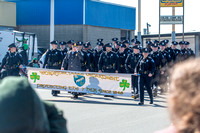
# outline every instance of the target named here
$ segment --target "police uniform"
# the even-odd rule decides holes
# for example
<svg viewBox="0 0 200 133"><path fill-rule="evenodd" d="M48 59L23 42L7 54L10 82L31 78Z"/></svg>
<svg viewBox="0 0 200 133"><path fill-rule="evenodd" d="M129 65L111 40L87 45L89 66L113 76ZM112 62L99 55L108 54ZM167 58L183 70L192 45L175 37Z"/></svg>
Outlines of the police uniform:
<svg viewBox="0 0 200 133"><path fill-rule="evenodd" d="M2 61L2 63L0 67L0 72L3 68L4 69L7 71L3 72L2 77L3 78L6 76L19 76L19 72L20 70L19 66L23 64L23 60L20 54L16 52L12 53L11 52L7 52ZM8 46L10 48L15 47L17 46L13 43Z"/></svg>
<svg viewBox="0 0 200 133"><path fill-rule="evenodd" d="M148 94L150 98L150 104L153 104L153 98L151 86L152 77L149 76L149 74L152 74L153 75L155 71L155 63L153 59L149 56L145 58L143 57L139 64L137 68L137 73L141 74L140 75L138 81L139 79L139 83L140 87L139 90L140 100L139 105L143 105L144 103L144 88L146 87ZM146 48L144 48L143 51L143 53L147 53L150 51Z"/></svg>
<svg viewBox="0 0 200 133"><path fill-rule="evenodd" d="M88 57L84 57L87 59L87 65L89 65L89 71L93 72L94 70L93 71L94 67L94 62L93 51L89 49L86 51L87 50L83 50L85 55L86 56ZM83 44L83 47L87 49L87 47L88 49L90 45L91 47L91 43L89 42L85 42L87 43Z"/></svg>
<svg viewBox="0 0 200 133"><path fill-rule="evenodd" d="M187 54L186 60L187 59L193 57L195 57L195 55L194 51L190 48L186 48ZM185 45L187 45L187 47L190 43L186 41L185 40Z"/></svg>
<svg viewBox="0 0 200 133"><path fill-rule="evenodd" d="M62 68L64 68L64 70L78 71L82 71L82 62L84 59L83 55L84 57L84 55L82 51L74 51L70 50L66 55L62 63ZM75 47L79 45L83 45L80 43L74 43L73 47L74 46Z"/></svg>
<svg viewBox="0 0 200 133"><path fill-rule="evenodd" d="M127 53L125 51L121 53L119 50L117 53L117 55L119 58L119 73L126 73L125 64L125 62L127 58ZM121 45L120 43L120 47L122 48L126 48L126 45L122 43Z"/></svg>
<svg viewBox="0 0 200 133"><path fill-rule="evenodd" d="M176 48L171 50L175 51L174 52L175 56L172 58L175 63L177 60L177 56L179 55L180 51L180 50ZM179 43L175 41L173 41L172 44L173 45L177 46Z"/></svg>
<svg viewBox="0 0 200 133"><path fill-rule="evenodd" d="M146 49L147 47L150 53L152 51L151 46L154 44L150 41L146 41Z"/></svg>
<svg viewBox="0 0 200 133"><path fill-rule="evenodd" d="M102 55L103 49L99 50L96 48L94 51L93 55L94 59L94 72L98 72L98 64L101 53ZM98 45L103 47L104 44L101 42L97 42L97 46Z"/></svg>
<svg viewBox="0 0 200 133"><path fill-rule="evenodd" d="M103 71L101 72L110 73L116 73L114 72L119 71L118 58L117 54L112 51L109 52L109 53L105 51L100 55L100 57L98 65L99 70ZM109 43L104 46L106 47L112 47L112 45L113 44Z"/></svg>
<svg viewBox="0 0 200 133"><path fill-rule="evenodd" d="M45 68L50 69L56 69L60 70L61 69L62 57L61 52L59 50L55 49L54 50L52 49L50 50L46 53L46 55L43 68L47 67ZM52 90L52 94L53 96L57 96L58 92L59 93L61 92L59 91ZM52 41L51 44L58 45L58 41Z"/></svg>
<svg viewBox="0 0 200 133"><path fill-rule="evenodd" d="M132 53L133 54L129 54L126 60L125 65L125 66L127 73L131 73L132 74L137 73L137 67L139 63L142 58L142 56L139 52L138 54ZM132 83L134 94L137 95L139 91L138 90L139 86L138 88L138 76L136 76L132 75ZM134 46L133 49L138 49L139 51L140 47L138 46Z"/></svg>
<svg viewBox="0 0 200 133"><path fill-rule="evenodd" d="M61 50L62 60L63 60L66 55L68 51L66 47L65 49ZM67 43L63 41L58 44L62 45L66 45Z"/></svg>
<svg viewBox="0 0 200 133"><path fill-rule="evenodd" d="M161 69L162 64L161 64L164 57L163 56L163 55L158 52L158 50L156 51L152 51L150 55L149 56L154 60L155 64L155 70L154 74L152 78L153 78L152 81L153 95L156 96L157 96L158 84L159 78L158 74L159 76L160 67ZM152 47L157 48L158 48L158 44L156 43L152 45Z"/></svg>
<svg viewBox="0 0 200 133"><path fill-rule="evenodd" d="M159 54L161 54L163 57L161 64L162 67L166 67L171 61L171 57L167 50L162 50L164 51L160 51ZM158 45L166 46L166 43L164 42L160 42L160 44Z"/></svg>
<svg viewBox="0 0 200 133"><path fill-rule="evenodd" d="M180 62L185 60L187 55L187 52L185 48L181 49L180 48L180 52L177 57L177 61L179 61ZM179 45L185 45L185 41L181 41L180 40Z"/></svg>
<svg viewBox="0 0 200 133"><path fill-rule="evenodd" d="M165 47L166 52L170 55L171 59L171 61L174 61L175 55L174 49L173 51L171 47L167 47L166 49ZM167 44L169 43L169 40L164 40L164 43Z"/></svg>
<svg viewBox="0 0 200 133"><path fill-rule="evenodd" d="M67 51L73 50L72 49L72 47L69 47L69 44L74 45L74 40L70 40L66 43L68 44Z"/></svg>
<svg viewBox="0 0 200 133"><path fill-rule="evenodd" d="M126 47L125 51L127 54L128 55L133 53L133 50L131 48L127 47ZM123 44L127 45L126 44L130 45L129 44L129 40L125 40L124 39Z"/></svg>
<svg viewBox="0 0 200 133"><path fill-rule="evenodd" d="M112 38L112 40L115 44L116 42L116 46L117 44L119 47L120 43L118 40L120 39L116 38ZM112 49L113 52L117 53L119 49L118 47L117 49L115 45L114 45Z"/></svg>

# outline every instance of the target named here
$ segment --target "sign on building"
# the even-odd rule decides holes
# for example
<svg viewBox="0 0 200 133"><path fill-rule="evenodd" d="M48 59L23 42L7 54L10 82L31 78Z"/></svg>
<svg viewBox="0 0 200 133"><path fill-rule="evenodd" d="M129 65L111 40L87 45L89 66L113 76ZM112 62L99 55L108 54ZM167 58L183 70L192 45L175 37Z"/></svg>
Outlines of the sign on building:
<svg viewBox="0 0 200 133"><path fill-rule="evenodd" d="M180 16L161 16L160 19L160 24L183 24L183 16L179 15Z"/></svg>
<svg viewBox="0 0 200 133"><path fill-rule="evenodd" d="M160 0L160 7L183 7L183 0Z"/></svg>

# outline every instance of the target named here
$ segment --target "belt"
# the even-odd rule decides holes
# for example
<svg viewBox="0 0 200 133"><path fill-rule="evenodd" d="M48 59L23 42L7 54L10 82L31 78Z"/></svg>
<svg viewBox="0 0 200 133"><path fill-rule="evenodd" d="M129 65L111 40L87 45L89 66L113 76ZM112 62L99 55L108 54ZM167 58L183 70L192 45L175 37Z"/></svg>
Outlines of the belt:
<svg viewBox="0 0 200 133"><path fill-rule="evenodd" d="M124 65L120 65L121 68L126 67Z"/></svg>
<svg viewBox="0 0 200 133"><path fill-rule="evenodd" d="M112 66L109 66L105 67L102 68L106 69L113 69L113 67Z"/></svg>

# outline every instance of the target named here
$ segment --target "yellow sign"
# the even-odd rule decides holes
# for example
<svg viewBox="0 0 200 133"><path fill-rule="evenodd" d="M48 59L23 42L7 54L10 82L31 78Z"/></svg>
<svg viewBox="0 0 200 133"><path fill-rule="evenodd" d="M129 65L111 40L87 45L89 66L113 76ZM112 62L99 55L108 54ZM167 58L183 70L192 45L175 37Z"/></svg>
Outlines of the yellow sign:
<svg viewBox="0 0 200 133"><path fill-rule="evenodd" d="M183 0L160 0L160 7L183 7Z"/></svg>

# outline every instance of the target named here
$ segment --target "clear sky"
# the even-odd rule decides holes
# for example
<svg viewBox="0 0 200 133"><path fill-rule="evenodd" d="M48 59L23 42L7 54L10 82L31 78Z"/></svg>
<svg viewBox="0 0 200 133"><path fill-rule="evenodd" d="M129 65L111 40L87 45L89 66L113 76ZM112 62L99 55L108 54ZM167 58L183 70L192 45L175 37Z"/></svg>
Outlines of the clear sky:
<svg viewBox="0 0 200 133"><path fill-rule="evenodd" d="M146 25L147 21L150 25L151 23L150 32L152 34L156 34L160 31L158 31L159 27L159 0L141 0L142 6L141 8L142 12L142 35L143 33L143 29L146 28ZM185 0L185 32L189 32L200 31L200 0ZM133 7L136 7L136 16L137 14L137 12L138 0L100 0L103 1L120 4ZM170 25L161 25L161 33L171 33L172 31L172 26ZM168 7L166 8L161 8L161 15L172 15L172 8ZM183 9L181 7L177 7L176 10L176 15L182 15L183 11L182 13ZM182 25L176 25L176 33L181 33L182 31ZM136 17L136 33L137 31L138 23L137 15Z"/></svg>

